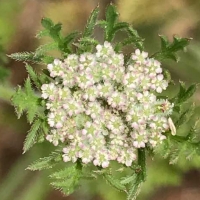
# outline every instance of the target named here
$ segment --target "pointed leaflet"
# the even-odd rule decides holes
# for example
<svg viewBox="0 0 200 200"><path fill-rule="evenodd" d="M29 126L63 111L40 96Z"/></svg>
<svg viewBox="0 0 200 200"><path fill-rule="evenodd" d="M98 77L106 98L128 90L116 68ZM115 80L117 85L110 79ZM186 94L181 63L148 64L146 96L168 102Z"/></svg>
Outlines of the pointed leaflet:
<svg viewBox="0 0 200 200"><path fill-rule="evenodd" d="M115 47L115 51L119 52L121 49L123 47L127 45L133 44L135 47L141 50L143 50L144 49L143 40L138 34L136 30L131 27L128 23L122 22L120 22L115 25L115 30L120 30L124 29L128 34L128 37L123 40L125 41L119 42L117 43Z"/></svg>
<svg viewBox="0 0 200 200"><path fill-rule="evenodd" d="M111 42L114 36L114 31L115 33L114 29L118 16L118 14L116 10L116 7L112 5L109 5L106 10L106 21L107 23L105 29L105 40Z"/></svg>
<svg viewBox="0 0 200 200"><path fill-rule="evenodd" d="M78 50L78 53L91 52L93 51L94 47L98 45L99 43L98 41L92 38L86 37L84 38L80 38L79 42L80 40L80 42L81 43L77 44L79 52Z"/></svg>
<svg viewBox="0 0 200 200"><path fill-rule="evenodd" d="M143 183L142 179L140 175L141 174L137 174L133 183L132 183L130 188L128 192L127 200L136 200L137 197L140 191L142 183Z"/></svg>
<svg viewBox="0 0 200 200"><path fill-rule="evenodd" d="M180 82L180 87L178 95L176 99L176 103L178 103L178 104L186 102L189 98L193 96L197 89L197 84L193 84L187 88L186 87L184 83L182 82Z"/></svg>
<svg viewBox="0 0 200 200"><path fill-rule="evenodd" d="M25 100L24 105L25 103L27 107L26 109L27 115L27 119L31 124L32 122L33 121L35 117L38 112L38 99L39 99L35 94L33 90L31 85L30 78L28 77L25 83L25 92L27 96L26 96L24 100Z"/></svg>
<svg viewBox="0 0 200 200"><path fill-rule="evenodd" d="M64 39L64 44L67 45L68 45L72 42L73 42L74 39L78 36L79 32L75 31L76 32L73 32L67 35Z"/></svg>
<svg viewBox="0 0 200 200"><path fill-rule="evenodd" d="M20 61L25 61L30 62L28 61L35 63L39 63L43 62L49 64L54 58L50 56L44 54L48 51L55 50L53 49L58 49L58 44L56 43L51 43L49 44L43 45L38 48L35 52L28 52L14 53L8 56L9 57L15 60ZM49 60L51 61L47 61L47 57Z"/></svg>
<svg viewBox="0 0 200 200"><path fill-rule="evenodd" d="M103 176L108 183L116 189L120 191L122 191L126 192L126 187L120 182L121 181L115 178L111 175L107 174L103 174Z"/></svg>
<svg viewBox="0 0 200 200"><path fill-rule="evenodd" d="M53 63L53 62L55 58L51 56L47 55L45 55L42 59L42 63L47 64Z"/></svg>
<svg viewBox="0 0 200 200"><path fill-rule="evenodd" d="M179 147L180 149L180 145L177 143L175 144L176 148L173 148L173 152L172 150L169 157L169 164L172 165L176 164L178 162L180 155L179 149L180 151ZM184 144L183 145L182 143L181 148L183 148Z"/></svg>
<svg viewBox="0 0 200 200"><path fill-rule="evenodd" d="M15 60L20 61L30 61L36 63L42 62L41 61L43 57L43 55L35 55L35 53L33 52L22 52L20 53L14 53L8 56L9 57Z"/></svg>
<svg viewBox="0 0 200 200"><path fill-rule="evenodd" d="M165 36L160 36L161 42L161 48L160 52L158 52L152 55L151 57L153 57L159 60L167 59L171 59L177 61L178 61L178 58L176 53L181 50L182 50L187 46L188 46L191 39L185 38L180 38L175 36L172 43L169 42Z"/></svg>
<svg viewBox="0 0 200 200"><path fill-rule="evenodd" d="M51 164L52 158L50 157L44 157L46 158L41 158L33 163L26 168L29 170L33 171L40 170L38 171L45 169L49 169L53 167L52 162Z"/></svg>
<svg viewBox="0 0 200 200"><path fill-rule="evenodd" d="M192 84L194 85L191 85L181 97L178 101L178 103L182 103L188 100L189 98L193 96L196 91L197 87L197 84Z"/></svg>
<svg viewBox="0 0 200 200"><path fill-rule="evenodd" d="M31 127L31 128L27 135L24 143L23 152L24 154L27 151L35 144L38 132L39 129L41 124L41 120L40 119L36 119L38 120L35 120Z"/></svg>
<svg viewBox="0 0 200 200"><path fill-rule="evenodd" d="M144 44L143 43L144 39L140 37L137 31L130 26L129 27L127 31L128 31L129 38L132 38L133 41L136 40L135 43L135 45L138 49L143 50L144 48Z"/></svg>
<svg viewBox="0 0 200 200"><path fill-rule="evenodd" d="M113 34L115 34L119 31L123 31L124 30L129 34L129 32L130 28L131 28L129 24L125 22L119 22L115 24L113 30ZM134 38L136 38L136 34L135 36L134 34ZM129 36L133 37L133 35L131 35ZM138 39L139 37L140 36L137 37Z"/></svg>
<svg viewBox="0 0 200 200"><path fill-rule="evenodd" d="M41 86L41 84L38 78L38 76L30 65L26 64L26 69L31 79L38 88L42 87Z"/></svg>
<svg viewBox="0 0 200 200"><path fill-rule="evenodd" d="M47 52L55 50L60 50L59 46L57 42L51 42L53 43L49 43L44 45L39 46L34 53L34 58L38 58L36 57L40 58L40 62L46 64L52 63L54 61L54 57L53 57L49 55L47 55Z"/></svg>
<svg viewBox="0 0 200 200"><path fill-rule="evenodd" d="M62 28L62 24L58 23L59 24L55 24L50 30L50 37L54 39L53 40L59 43L61 42L61 39L60 32Z"/></svg>
<svg viewBox="0 0 200 200"><path fill-rule="evenodd" d="M43 55L49 51L56 50L58 49L58 44L55 42L51 42L53 43L48 43L40 46L36 49L35 54L36 55Z"/></svg>
<svg viewBox="0 0 200 200"><path fill-rule="evenodd" d="M40 39L41 38L49 35L49 31L45 29L40 31L36 34L36 38Z"/></svg>
<svg viewBox="0 0 200 200"><path fill-rule="evenodd" d="M40 170L49 169L55 166L56 162L60 161L62 158L61 154L57 153L52 153L51 155L47 157L41 158L34 162L30 165L29 165L27 169L33 171L39 170L40 172Z"/></svg>
<svg viewBox="0 0 200 200"><path fill-rule="evenodd" d="M114 29L115 32L120 30L127 29L128 29L130 25L128 23L124 22L119 22L115 24Z"/></svg>
<svg viewBox="0 0 200 200"><path fill-rule="evenodd" d="M41 21L42 26L46 29L49 30L54 26L54 24L52 20L48 18L43 18Z"/></svg>
<svg viewBox="0 0 200 200"><path fill-rule="evenodd" d="M95 27L99 12L99 7L96 7L91 14L87 22L87 24L83 33L83 37L88 37L92 36L94 28Z"/></svg>
<svg viewBox="0 0 200 200"><path fill-rule="evenodd" d="M63 56L65 57L67 53L72 53L70 46L69 46L72 41L77 37L79 33L76 31L72 33L71 33L65 37L61 36L61 34L62 24L59 23L55 24L49 19L48 18L44 18L42 21L42 23L43 27L47 29L49 32L49 34L48 35L54 40L57 45L58 49L61 51ZM46 63L48 62L45 60L46 61L42 60Z"/></svg>
<svg viewBox="0 0 200 200"><path fill-rule="evenodd" d="M170 153L170 146L169 141L170 143L170 138L168 137L167 139L163 141L163 143L157 146L154 150L155 153L161 155L161 157L165 159L168 158L168 157ZM175 137L177 136L172 136Z"/></svg>
<svg viewBox="0 0 200 200"><path fill-rule="evenodd" d="M98 24L101 28L105 29L107 25L107 22L104 20L98 20L97 22L97 26Z"/></svg>
<svg viewBox="0 0 200 200"><path fill-rule="evenodd" d="M64 194L68 195L74 192L75 189L78 185L79 181L81 177L82 171L78 166L78 163L76 166L72 166L64 169L51 175L51 178L56 179L56 180L51 183L52 186L57 189L62 191Z"/></svg>
<svg viewBox="0 0 200 200"><path fill-rule="evenodd" d="M115 51L118 52L122 49L121 48L127 45L129 45L134 44L132 45L141 50L143 49L143 47L142 40L140 39L138 39L134 37L130 37L125 39L123 40L125 41L119 42L117 43L115 47Z"/></svg>
<svg viewBox="0 0 200 200"><path fill-rule="evenodd" d="M165 147L167 148L162 150L159 152L165 153L167 149L167 151L169 151L168 155L164 158L169 157L170 159L170 164L175 164L178 160L179 158L183 158L190 159L198 154L198 151L200 146L200 142L197 135L197 138L196 136L197 130L196 130L198 122L199 121L194 121L196 122L192 125L188 135L185 137L186 136L181 136L175 135L177 136L172 136L168 137L168 144L169 146ZM183 118L180 120L184 120L185 116L186 113L187 115L187 112L185 112L181 118Z"/></svg>
<svg viewBox="0 0 200 200"><path fill-rule="evenodd" d="M123 185L126 185L132 183L135 179L136 178L136 174L135 173L132 175L130 175L126 177L123 177L121 181L119 182Z"/></svg>
<svg viewBox="0 0 200 200"><path fill-rule="evenodd" d="M13 94L12 101L13 105L15 106L18 117L20 118L24 111L25 112L27 113L27 120L31 123L33 122L33 118L34 119L38 112L39 102L38 104L39 97L37 97L31 87L31 85L30 78L28 77L25 83L25 86L24 91L19 87L14 95Z"/></svg>
<svg viewBox="0 0 200 200"><path fill-rule="evenodd" d="M180 87L178 95L178 99L181 99L182 97L182 95L183 97L186 91L186 87L184 82L180 81Z"/></svg>
<svg viewBox="0 0 200 200"><path fill-rule="evenodd" d="M77 45L78 47L78 53L88 52L92 52L92 51L94 47L95 46L96 46L93 42L89 42L91 39L91 41L95 39L92 38L93 33L97 20L99 11L99 7L96 7L91 14L87 22L87 24L83 33L82 37ZM86 41L83 41L84 40Z"/></svg>
<svg viewBox="0 0 200 200"><path fill-rule="evenodd" d="M176 36L174 36L174 40L173 41L167 48L168 49L172 51L172 52L176 52L180 50L183 50L187 45L188 47L190 40L191 42L191 37L190 39L188 38L180 38Z"/></svg>
<svg viewBox="0 0 200 200"><path fill-rule="evenodd" d="M42 26L47 30L48 30L48 34L53 40L59 44L63 43L62 42L62 39L60 33L62 28L62 24L59 23L55 24L54 24L52 20L48 18L43 18L41 22Z"/></svg>
<svg viewBox="0 0 200 200"><path fill-rule="evenodd" d="M100 43L96 40L92 38L90 38L84 37L86 38L81 38L80 41L81 42L84 44L93 45L95 46L99 44Z"/></svg>
<svg viewBox="0 0 200 200"><path fill-rule="evenodd" d="M198 127L199 127L200 118L197 118L199 119L195 119L197 120L192 124L189 132L187 136L187 138L190 142L194 142L194 141L198 140L198 134L200 130Z"/></svg>
<svg viewBox="0 0 200 200"><path fill-rule="evenodd" d="M73 166L67 167L66 167L63 169L59 171L55 172L49 176L52 178L55 179L65 179L70 177L73 176L73 175L76 171L76 167L74 164Z"/></svg>
<svg viewBox="0 0 200 200"><path fill-rule="evenodd" d="M63 50L62 51L68 54L68 53L72 53L72 51L70 45L77 37L79 34L80 33L76 31L74 32L73 32L69 34L64 38L62 43L59 44L59 48Z"/></svg>
<svg viewBox="0 0 200 200"><path fill-rule="evenodd" d="M118 17L118 12L117 14L116 8L115 6L110 4L107 8L106 11L106 20L108 24L107 23L109 29L109 27L112 28L113 28L116 22Z"/></svg>
<svg viewBox="0 0 200 200"><path fill-rule="evenodd" d="M189 121L191 117L194 112L194 110L195 106L193 104L191 107L182 113L179 117L179 118L175 124L175 127L178 128L182 125Z"/></svg>
<svg viewBox="0 0 200 200"><path fill-rule="evenodd" d="M128 28L128 34L133 37L140 38L140 36L139 36L137 31L130 26Z"/></svg>
<svg viewBox="0 0 200 200"><path fill-rule="evenodd" d="M160 35L159 35L161 42L161 49L164 50L168 47L169 43L169 42L166 36Z"/></svg>
<svg viewBox="0 0 200 200"><path fill-rule="evenodd" d="M64 181L64 180L52 182L51 185L56 189L60 191L66 195L68 195L72 194L75 190L79 183L79 178L81 177L77 176L74 176L74 177L68 180Z"/></svg>

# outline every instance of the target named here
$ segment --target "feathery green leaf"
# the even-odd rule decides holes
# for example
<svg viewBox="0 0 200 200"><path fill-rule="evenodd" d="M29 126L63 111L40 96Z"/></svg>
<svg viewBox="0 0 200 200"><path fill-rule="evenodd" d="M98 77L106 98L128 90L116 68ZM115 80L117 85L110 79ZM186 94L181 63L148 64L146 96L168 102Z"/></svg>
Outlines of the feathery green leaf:
<svg viewBox="0 0 200 200"><path fill-rule="evenodd" d="M58 172L56 172L50 176L54 180L51 184L54 188L59 190L63 192L64 194L68 195L74 192L74 191L78 185L80 179L82 174L82 169L79 168L77 163L77 165L66 168L65 169Z"/></svg>
<svg viewBox="0 0 200 200"><path fill-rule="evenodd" d="M35 53L35 55L43 55L48 52L54 50L58 50L58 44L55 42L51 42L53 43L48 43L44 45L39 46L36 50Z"/></svg>
<svg viewBox="0 0 200 200"><path fill-rule="evenodd" d="M49 18L43 18L41 21L42 26L46 29L49 30L54 26L54 25L53 21Z"/></svg>
<svg viewBox="0 0 200 200"><path fill-rule="evenodd" d="M160 34L161 46L161 50L158 52L152 55L151 57L153 57L159 60L167 59L171 59L175 61L178 61L179 59L176 53L179 51L184 50L185 47L189 45L191 39L185 38L181 38L174 36L173 41L171 44L166 37L161 35Z"/></svg>
<svg viewBox="0 0 200 200"><path fill-rule="evenodd" d="M123 177L121 181L119 182L123 185L126 185L131 183L132 181L133 183L136 177L136 174L135 173L132 175L130 175L126 177Z"/></svg>
<svg viewBox="0 0 200 200"><path fill-rule="evenodd" d="M44 30L39 31L36 35L36 38L41 39L43 37L49 36L49 30L44 29Z"/></svg>
<svg viewBox="0 0 200 200"><path fill-rule="evenodd" d="M41 55L35 55L35 53L33 52L23 52L19 53L14 53L10 55L7 56L17 61L28 61L36 63L40 63L43 56Z"/></svg>
<svg viewBox="0 0 200 200"><path fill-rule="evenodd" d="M34 119L38 112L39 104L38 102L39 98L40 97L37 97L32 89L31 85L30 78L28 77L25 83L25 86L24 91L19 87L16 92L13 96L11 100L12 100L13 105L15 106L18 117L19 119L23 113L24 112L28 113L27 114L27 118L30 123L32 123Z"/></svg>
<svg viewBox="0 0 200 200"><path fill-rule="evenodd" d="M191 117L194 112L194 105L191 106L191 107L182 113L179 117L179 118L175 124L176 128L178 128L183 124L184 124L189 121Z"/></svg>
<svg viewBox="0 0 200 200"><path fill-rule="evenodd" d="M127 200L136 200L137 197L140 191L141 187L141 186L143 182L140 175L139 174L135 177L135 181L132 183L128 193Z"/></svg>
<svg viewBox="0 0 200 200"><path fill-rule="evenodd" d="M56 179L65 179L69 177L73 176L74 173L76 173L76 167L74 164L73 166L67 167L50 175L51 178Z"/></svg>
<svg viewBox="0 0 200 200"><path fill-rule="evenodd" d="M41 124L41 121L42 120L38 119L34 121L29 132L28 133L25 140L23 149L23 153L27 152L31 147L35 144L38 132L39 129Z"/></svg>
<svg viewBox="0 0 200 200"><path fill-rule="evenodd" d="M51 155L47 157L41 158L34 162L26 168L29 170L34 171L39 170L39 171L41 170L53 168L58 161L62 159L62 158L61 154L57 153L52 153Z"/></svg>
<svg viewBox="0 0 200 200"><path fill-rule="evenodd" d="M116 22L117 22L118 14L115 6L110 4L107 8L106 11L106 21L107 23L105 27L105 40L111 42L113 39L115 32L115 30L114 30Z"/></svg>
<svg viewBox="0 0 200 200"><path fill-rule="evenodd" d="M95 27L97 20L99 12L99 7L96 7L91 14L87 22L87 24L83 33L83 38L86 37L91 37L93 33L93 31Z"/></svg>
<svg viewBox="0 0 200 200"><path fill-rule="evenodd" d="M26 64L26 69L31 79L37 87L38 88L42 87L41 86L41 84L38 78L38 76L30 65Z"/></svg>
<svg viewBox="0 0 200 200"><path fill-rule="evenodd" d="M185 102L190 98L193 96L197 89L197 84L192 84L192 85L188 87L188 90L186 87L184 83L182 82L180 82L180 87L178 95L175 101L177 104L181 104Z"/></svg>
<svg viewBox="0 0 200 200"><path fill-rule="evenodd" d="M126 192L126 187L120 182L121 181L115 178L111 175L106 173L104 173L103 176L108 183L116 189L120 191L122 191Z"/></svg>

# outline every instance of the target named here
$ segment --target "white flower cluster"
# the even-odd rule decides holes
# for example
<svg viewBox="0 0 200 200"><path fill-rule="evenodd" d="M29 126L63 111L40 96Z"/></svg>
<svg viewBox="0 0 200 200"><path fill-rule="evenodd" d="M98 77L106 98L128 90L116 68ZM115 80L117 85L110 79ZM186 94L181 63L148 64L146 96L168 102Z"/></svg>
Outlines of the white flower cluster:
<svg viewBox="0 0 200 200"><path fill-rule="evenodd" d="M63 149L63 160L66 162L70 161L75 162L79 159L86 164L91 162L95 165L105 168L109 166L110 161L114 160L127 166L131 166L132 162L136 159L136 152L137 148L143 148L147 145L154 147L159 143L166 138L162 133L169 129L169 124L168 120L169 116L172 112L173 105L168 101L163 99L157 99L156 93L160 93L167 88L168 82L164 79L160 62L152 58L148 58L148 54L137 49L125 66L123 54L119 54L115 53L110 43L106 42L102 45L96 45L96 54L86 53L79 55L69 55L63 62L57 59L47 67L54 82L42 85L42 98L46 100L46 107L48 111L48 121L51 131L45 138L56 146L61 142L67 146Z"/></svg>

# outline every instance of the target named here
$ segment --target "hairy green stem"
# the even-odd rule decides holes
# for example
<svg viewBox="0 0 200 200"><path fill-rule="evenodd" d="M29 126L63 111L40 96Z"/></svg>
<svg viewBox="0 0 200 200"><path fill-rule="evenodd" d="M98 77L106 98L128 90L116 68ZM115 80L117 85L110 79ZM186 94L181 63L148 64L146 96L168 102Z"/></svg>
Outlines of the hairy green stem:
<svg viewBox="0 0 200 200"><path fill-rule="evenodd" d="M142 182L144 182L146 179L146 160L145 149L138 149L138 164L141 168L141 170L138 175L141 177Z"/></svg>
<svg viewBox="0 0 200 200"><path fill-rule="evenodd" d="M144 181L145 183L146 177L146 160L145 149L138 149L138 164L140 168L141 169L136 170L136 174L135 181L132 183L128 193L128 197L127 200L136 200L137 197L140 191L141 187L143 183Z"/></svg>

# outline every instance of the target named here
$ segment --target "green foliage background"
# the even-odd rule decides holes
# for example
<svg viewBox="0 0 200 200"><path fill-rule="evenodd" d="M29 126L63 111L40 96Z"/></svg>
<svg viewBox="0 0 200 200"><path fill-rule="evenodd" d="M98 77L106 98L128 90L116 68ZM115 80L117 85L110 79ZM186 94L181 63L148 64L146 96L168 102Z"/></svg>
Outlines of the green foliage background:
<svg viewBox="0 0 200 200"><path fill-rule="evenodd" d="M13 141L17 142L18 155L11 156L1 156L0 163L1 176L0 183L0 194L1 200L40 200L63 199L101 199L110 200L114 199L118 200L125 199L122 193L114 190L102 180L94 181L85 181L77 192L70 197L63 198L60 194L53 192L49 185L48 172L35 172L23 171L30 163L41 157L47 156L53 147L50 144L38 145L31 150L28 154L21 156L22 142L29 126L23 118L17 122L14 111L9 105L9 100L14 90L14 83L9 80L18 79L11 69L10 72L2 67L9 67L10 65L5 56L1 52L0 59L0 67L3 82L0 83L0 127L1 125L0 137L5 138L7 143L12 142L13 137L20 138ZM160 48L159 43L158 34L163 35L167 35L172 41L172 34L177 34L182 37L192 37L191 45L187 49L187 53L181 53L181 58L180 62L176 63L169 61L165 61L163 65L172 72L172 77L177 83L180 79L188 84L199 82L200 68L200 56L199 23L200 15L198 11L200 7L199 0L179 0L175 2L171 0L161 2L157 0L143 0L139 1L125 0L116 1L121 20L131 23L143 38L146 38L145 45L147 50L151 53L155 52ZM183 174L190 170L200 169L200 158L196 157L190 161L180 158L177 165L169 165L169 160L164 160L158 156L154 160L148 159L148 176L147 181L143 187L139 200L149 200L151 195L156 192L158 188L171 185L176 186L181 185L183 178ZM91 10L96 6L97 2L88 0L85 0L84 4L80 1L64 1L45 1L36 5L39 9L36 15L48 17L52 18L56 22L62 22L65 34L77 30L82 30L85 24ZM6 53L13 53L11 49L17 37L16 33L20 34L20 21L20 17L25 11L26 7L35 5L28 3L32 1L7 1L5 0L0 2L0 36ZM35 15L31 18L38 20L36 27L32 27L32 38L40 28L40 20ZM190 128L192 119L182 129L182 135L187 134ZM198 91L193 100L198 106L200 95ZM106 2L101 0L100 5L103 12ZM200 109L197 107L195 111L195 117L199 117L199 113ZM172 95L179 88L173 88L168 95ZM5 149L0 147L0 154L5 155ZM13 149L12 145L8 145L4 148ZM47 43L46 38L40 44ZM32 43L33 50L37 45ZM97 30L96 37L99 38L99 33ZM38 71L37 63L34 68ZM2 145L4 140L0 139ZM6 138L5 135L12 135ZM119 34L119 38L124 36ZM7 170L5 166L10 166ZM127 47L126 52L130 51ZM51 54L55 55L54 50Z"/></svg>

